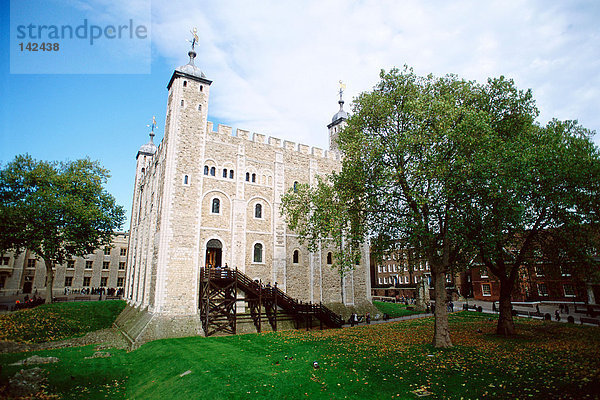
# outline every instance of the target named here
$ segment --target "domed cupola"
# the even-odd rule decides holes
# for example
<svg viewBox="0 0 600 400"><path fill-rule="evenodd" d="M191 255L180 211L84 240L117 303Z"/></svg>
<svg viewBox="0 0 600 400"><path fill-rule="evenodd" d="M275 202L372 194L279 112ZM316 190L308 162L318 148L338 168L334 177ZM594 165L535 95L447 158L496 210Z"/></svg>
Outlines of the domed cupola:
<svg viewBox="0 0 600 400"><path fill-rule="evenodd" d="M340 87L339 92L339 99L338 103L340 107L338 112L332 117L332 122L326 126L329 128L329 149L335 151L339 151L337 140L340 131L346 126L346 122L348 118L348 114L343 108L344 102L343 97L343 92L345 88L345 84L340 81L339 82Z"/></svg>
<svg viewBox="0 0 600 400"><path fill-rule="evenodd" d="M157 147L153 142L153 137L155 136L154 131L156 127L156 121L154 116L153 118L152 125L148 125L146 126L151 127L151 131L149 134L150 137L149 142L146 143L141 146L137 154L136 159L141 155L148 156L153 156L156 152L158 148Z"/></svg>

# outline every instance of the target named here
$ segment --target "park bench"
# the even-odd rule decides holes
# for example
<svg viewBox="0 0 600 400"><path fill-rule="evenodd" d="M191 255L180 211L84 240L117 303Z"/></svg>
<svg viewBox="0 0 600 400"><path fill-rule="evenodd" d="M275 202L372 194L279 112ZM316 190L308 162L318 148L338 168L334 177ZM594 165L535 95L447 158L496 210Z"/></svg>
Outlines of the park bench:
<svg viewBox="0 0 600 400"><path fill-rule="evenodd" d="M68 297L64 296L59 296L61 297L54 297L54 302L64 302L68 301Z"/></svg>
<svg viewBox="0 0 600 400"><path fill-rule="evenodd" d="M91 297L89 296L76 296L74 299L74 301L90 301L91 299Z"/></svg>
<svg viewBox="0 0 600 400"><path fill-rule="evenodd" d="M600 320L598 319L585 317L581 317L580 320L581 324L585 323L590 324L594 324L600 326Z"/></svg>
<svg viewBox="0 0 600 400"><path fill-rule="evenodd" d="M105 300L119 300L120 298L120 296L107 296L106 295Z"/></svg>

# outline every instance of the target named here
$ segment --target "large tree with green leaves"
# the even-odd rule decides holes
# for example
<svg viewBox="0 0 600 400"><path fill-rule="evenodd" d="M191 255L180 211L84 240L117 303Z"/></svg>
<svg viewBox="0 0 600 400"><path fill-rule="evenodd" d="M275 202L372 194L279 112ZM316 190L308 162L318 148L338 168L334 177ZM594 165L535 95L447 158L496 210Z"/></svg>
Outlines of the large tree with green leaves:
<svg viewBox="0 0 600 400"><path fill-rule="evenodd" d="M98 162L85 159L67 162L56 162L38 161L27 155L19 155L0 171L0 251L9 250L20 251L28 249L44 260L47 274L46 287L46 302L52 302L53 268L74 256L81 256L91 252L101 246L110 244L115 230L119 229L124 220L124 209L115 203L115 199L105 190L104 185L110 175Z"/></svg>
<svg viewBox="0 0 600 400"><path fill-rule="evenodd" d="M597 236L598 215L600 195L600 158L597 148L590 139L592 133L573 121L551 121L544 128L533 123L537 114L531 93L517 90L512 81L501 78L491 80L480 89L476 106L487 116L487 128L473 137L473 146L464 152L470 163L463 165L461 188L465 198L463 212L465 216L468 240L474 245L483 264L500 282L500 314L497 329L497 334L510 335L515 333L512 315L511 297L524 266L547 261L545 267L557 269L567 265L578 266L580 275L589 277L594 262L590 251ZM551 248L568 260L547 253Z"/></svg>

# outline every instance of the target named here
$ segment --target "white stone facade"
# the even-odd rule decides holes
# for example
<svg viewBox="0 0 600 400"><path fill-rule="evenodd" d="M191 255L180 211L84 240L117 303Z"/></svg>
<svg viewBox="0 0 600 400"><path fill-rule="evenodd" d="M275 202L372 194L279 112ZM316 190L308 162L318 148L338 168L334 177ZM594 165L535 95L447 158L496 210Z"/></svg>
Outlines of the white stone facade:
<svg viewBox="0 0 600 400"><path fill-rule="evenodd" d="M138 154L129 244L126 295L130 305L156 315L178 317L198 315L200 268L210 263L239 269L252 278L274 283L291 296L304 301L331 303L341 301L340 275L327 262L328 248L323 248L315 253L300 245L296 235L287 228L280 211L281 197L296 183L314 183L317 175L340 170L340 157L337 151L320 149L238 129L233 135L231 127L220 125L215 129L207 119L211 82L193 66L194 53L190 51L191 63L175 71L168 86L169 90L164 138L157 149L150 144L144 145ZM352 305L370 301L369 254L365 247L360 265L344 278L344 303ZM346 121L341 118L329 125L329 135L336 134Z"/></svg>

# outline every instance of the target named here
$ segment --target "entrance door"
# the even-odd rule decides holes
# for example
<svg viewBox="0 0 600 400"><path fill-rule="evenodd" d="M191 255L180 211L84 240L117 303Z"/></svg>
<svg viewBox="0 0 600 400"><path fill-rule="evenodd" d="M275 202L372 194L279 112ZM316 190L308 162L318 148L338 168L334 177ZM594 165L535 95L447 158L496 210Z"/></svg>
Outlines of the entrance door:
<svg viewBox="0 0 600 400"><path fill-rule="evenodd" d="M27 276L26 275L25 280L23 287L23 293L26 294L30 294L32 291L32 284L33 278L29 276Z"/></svg>
<svg viewBox="0 0 600 400"><path fill-rule="evenodd" d="M205 261L205 267L222 267L222 245L220 241L216 239L211 239L207 244L206 254Z"/></svg>

